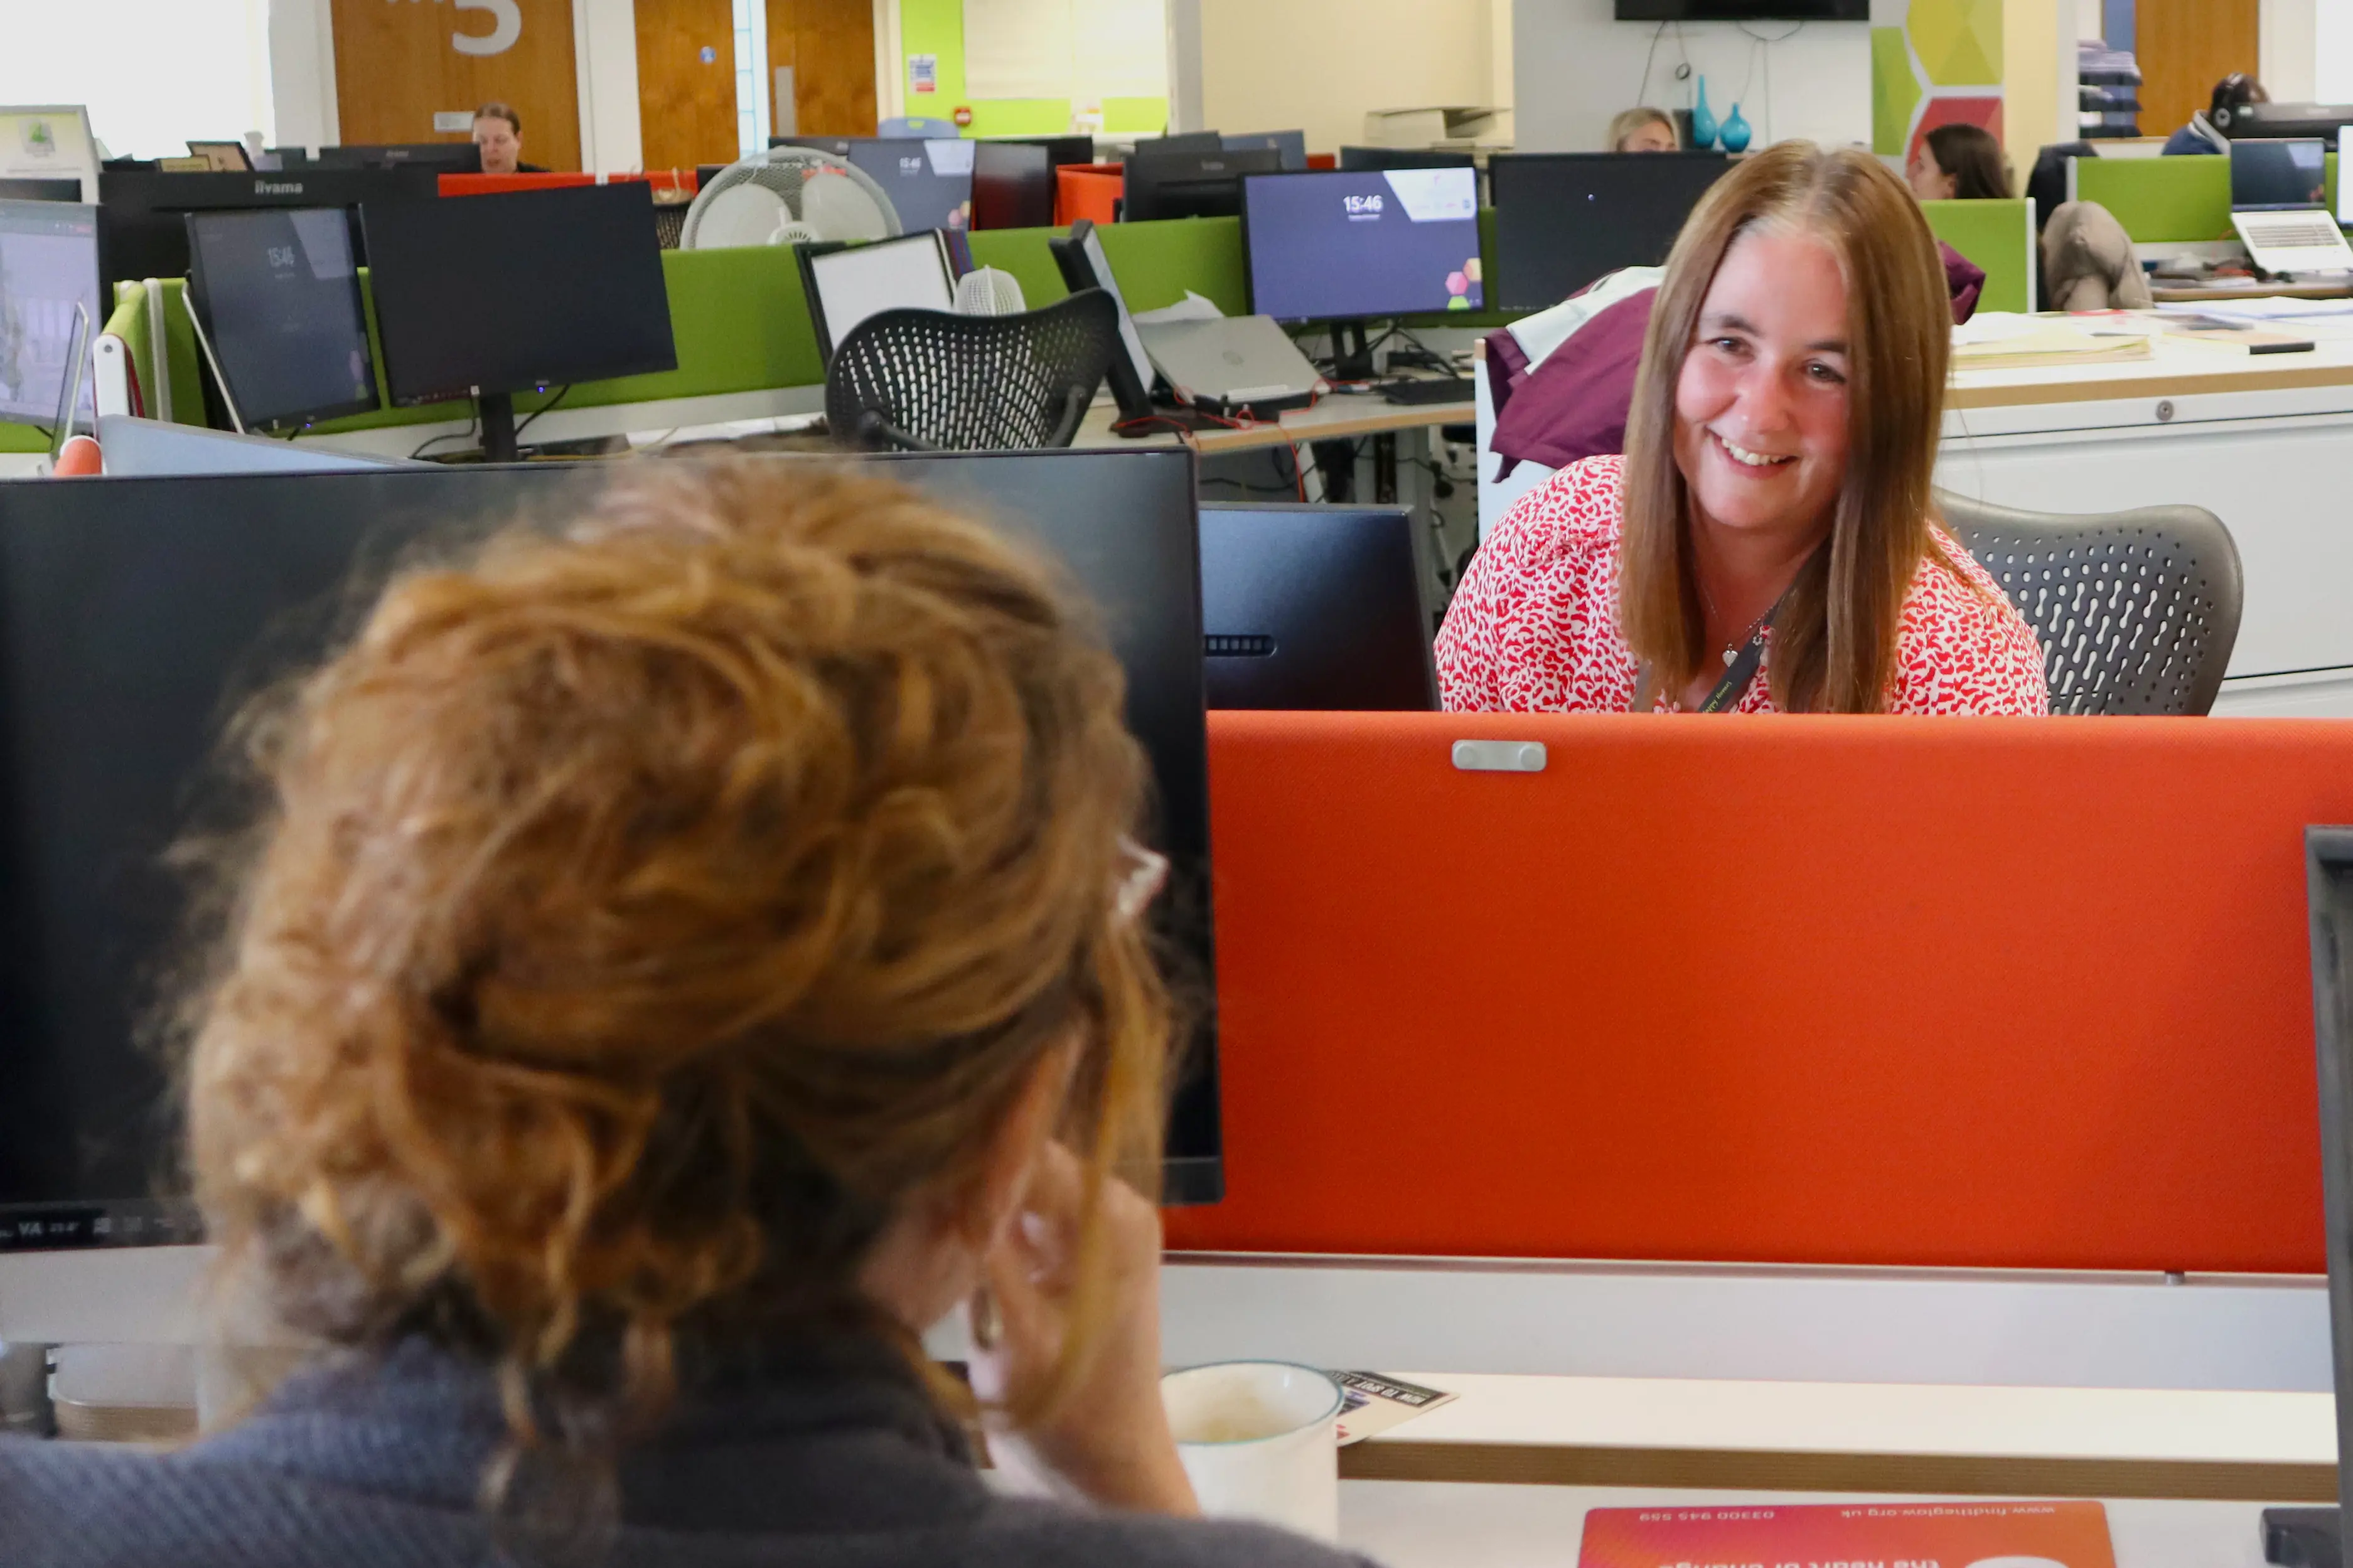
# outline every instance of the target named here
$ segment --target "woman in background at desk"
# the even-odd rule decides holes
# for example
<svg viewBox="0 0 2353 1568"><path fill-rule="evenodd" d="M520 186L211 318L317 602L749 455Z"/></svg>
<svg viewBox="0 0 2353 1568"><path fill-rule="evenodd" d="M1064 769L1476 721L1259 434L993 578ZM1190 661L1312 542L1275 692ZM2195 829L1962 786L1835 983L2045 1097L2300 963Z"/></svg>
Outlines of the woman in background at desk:
<svg viewBox="0 0 2353 1568"><path fill-rule="evenodd" d="M480 152L481 173L497 174L540 174L549 172L543 167L521 162L522 130L518 112L501 101L486 102L475 111L472 136Z"/></svg>
<svg viewBox="0 0 2353 1568"><path fill-rule="evenodd" d="M2013 195L2010 174L1999 142L1981 127L1965 124L1947 124L1932 130L1924 137L1908 167L1906 179L1919 200L1950 200L2011 199Z"/></svg>
<svg viewBox="0 0 2353 1568"><path fill-rule="evenodd" d="M1934 520L1929 491L1950 348L1951 317L1933 240L1912 195L1869 153L1786 142L1737 164L1704 195L1673 247L1645 338L1624 455L1582 458L1518 500L1472 560L1437 640L1444 706L1457 710L2024 714L2048 711L2042 658L2031 631L1985 573Z"/></svg>
<svg viewBox="0 0 2353 1568"><path fill-rule="evenodd" d="M1609 150L1617 153L1672 153L1679 151L1680 141L1672 117L1656 108L1640 107L1621 111L1611 120L1608 133Z"/></svg>
<svg viewBox="0 0 2353 1568"><path fill-rule="evenodd" d="M179 1568L449 1568L458 1564L857 1564L876 1568L1149 1563L1160 1568L1370 1568L1360 1560L1268 1528L1170 1517L1196 1510L1160 1400L1157 1213L1112 1170L1155 1173L1169 1014L1139 920L1166 865L1133 843L1147 773L1123 720L1123 671L1050 570L1000 537L891 483L753 466L638 478L561 537L517 528L467 567L418 571L394 583L349 648L248 721L260 817L225 883L218 960L190 1007L189 1152L209 1240L318 1353L247 1420L171 1456L0 1437L0 1529L10 1560ZM1081 1505L998 1497L975 1469L962 1421L978 1394L999 1471L1029 1472ZM921 1333L971 1303L971 1392L923 1356Z"/></svg>

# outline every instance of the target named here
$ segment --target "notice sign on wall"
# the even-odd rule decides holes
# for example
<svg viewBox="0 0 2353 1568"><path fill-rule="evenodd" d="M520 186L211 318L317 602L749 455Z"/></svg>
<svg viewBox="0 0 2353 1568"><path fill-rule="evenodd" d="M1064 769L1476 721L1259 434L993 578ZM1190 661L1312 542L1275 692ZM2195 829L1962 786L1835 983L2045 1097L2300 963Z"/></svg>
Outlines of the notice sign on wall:
<svg viewBox="0 0 2353 1568"><path fill-rule="evenodd" d="M907 56L909 91L917 94L935 94L937 90L937 55L925 53Z"/></svg>
<svg viewBox="0 0 2353 1568"><path fill-rule="evenodd" d="M1943 1502L1715 1508L1595 1509L1587 1514L1578 1568L2115 1568L2104 1505L2087 1501L2016 1502Z"/></svg>

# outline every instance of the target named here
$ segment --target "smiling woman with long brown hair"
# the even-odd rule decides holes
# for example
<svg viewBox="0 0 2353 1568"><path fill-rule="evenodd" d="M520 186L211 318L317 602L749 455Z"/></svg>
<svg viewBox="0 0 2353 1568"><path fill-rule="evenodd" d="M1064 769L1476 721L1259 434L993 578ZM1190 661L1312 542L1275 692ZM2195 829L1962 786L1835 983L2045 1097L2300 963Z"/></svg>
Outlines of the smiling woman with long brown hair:
<svg viewBox="0 0 2353 1568"><path fill-rule="evenodd" d="M996 534L893 484L759 463L639 475L560 534L516 529L469 563L396 579L352 645L263 708L247 731L261 811L225 870L227 930L190 1005L190 1156L210 1237L314 1354L250 1419L167 1458L0 1439L0 1557L132 1568L437 1568L479 1563L978 1565L1141 1561L1177 1568L1338 1568L1356 1560L1271 1530L1180 1518L1195 1508L1159 1399L1156 1211L1122 1178L1155 1172L1169 1009L1136 918L1166 866L1135 844L1146 770L1123 720L1123 672L1055 573ZM997 1498L976 1473L964 1432L975 1401L922 1355L922 1332L965 1301L979 1301L972 1375L998 1465L1039 1475L1076 1507Z"/></svg>
<svg viewBox="0 0 2353 1568"><path fill-rule="evenodd" d="M1740 163L1704 196L1674 247L1648 328L1623 455L1573 462L1515 505L1475 554L1447 615L1436 650L1446 705L1455 710L1778 711L2039 714L2049 708L2041 651L2024 620L1933 514L1930 489L1951 340L1947 293L1927 226L1906 187L1869 154L1786 142Z"/></svg>

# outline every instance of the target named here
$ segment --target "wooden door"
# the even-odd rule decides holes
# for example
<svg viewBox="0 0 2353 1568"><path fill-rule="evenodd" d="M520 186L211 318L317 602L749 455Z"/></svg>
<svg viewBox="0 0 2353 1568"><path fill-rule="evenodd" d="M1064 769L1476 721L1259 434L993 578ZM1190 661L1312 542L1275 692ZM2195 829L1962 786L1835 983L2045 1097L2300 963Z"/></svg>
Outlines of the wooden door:
<svg viewBox="0 0 2353 1568"><path fill-rule="evenodd" d="M797 134L871 137L877 130L872 0L766 0L770 71L767 79L773 96L777 68L791 68Z"/></svg>
<svg viewBox="0 0 2353 1568"><path fill-rule="evenodd" d="M340 141L347 145L470 140L472 109L486 100L501 100L515 109L522 123L523 161L557 171L580 168L580 135L571 0L457 0L455 5L417 5L406 0L331 0ZM463 129L436 132L435 115L464 116Z"/></svg>
<svg viewBox="0 0 2353 1568"><path fill-rule="evenodd" d="M2260 50L2259 0L2137 0L2136 52L2143 76L2138 122L2144 135L2166 136L2188 122L2192 112L2209 107L2214 84L2232 72L2258 73Z"/></svg>
<svg viewBox="0 0 2353 1568"><path fill-rule="evenodd" d="M733 8L730 0L636 0L635 17L644 169L693 168L696 164L733 162L740 154L736 99Z"/></svg>

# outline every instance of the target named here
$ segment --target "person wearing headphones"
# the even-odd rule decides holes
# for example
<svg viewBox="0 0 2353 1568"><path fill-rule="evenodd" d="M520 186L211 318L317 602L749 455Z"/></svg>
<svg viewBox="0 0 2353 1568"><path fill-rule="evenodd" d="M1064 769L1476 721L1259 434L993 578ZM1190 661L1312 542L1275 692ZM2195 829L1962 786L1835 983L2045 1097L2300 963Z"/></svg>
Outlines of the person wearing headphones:
<svg viewBox="0 0 2353 1568"><path fill-rule="evenodd" d="M2216 84L2208 110L2193 112L2190 121L2170 135L2161 151L2165 155L2229 153L2228 130L2242 111L2251 105L2270 102L2270 96L2260 81L2244 73L2232 72Z"/></svg>

